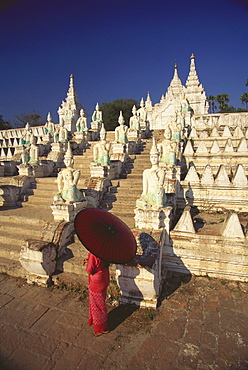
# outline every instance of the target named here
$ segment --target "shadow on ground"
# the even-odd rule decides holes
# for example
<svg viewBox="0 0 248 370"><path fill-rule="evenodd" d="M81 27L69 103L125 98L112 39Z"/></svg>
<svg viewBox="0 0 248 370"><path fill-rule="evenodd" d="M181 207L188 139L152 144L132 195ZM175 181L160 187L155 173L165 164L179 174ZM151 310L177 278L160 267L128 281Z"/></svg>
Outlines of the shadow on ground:
<svg viewBox="0 0 248 370"><path fill-rule="evenodd" d="M108 318L109 328L112 332L115 329L123 322L129 317L137 310L139 309L139 307L134 305L120 305L108 313Z"/></svg>
<svg viewBox="0 0 248 370"><path fill-rule="evenodd" d="M190 273L184 273L186 274L180 273L173 273L167 278L166 278L163 284L162 290L159 298L158 301L157 307L158 307L162 304L163 300L168 299L168 297L172 295L176 290L180 288L181 284L182 285L188 284L191 280L192 276Z"/></svg>

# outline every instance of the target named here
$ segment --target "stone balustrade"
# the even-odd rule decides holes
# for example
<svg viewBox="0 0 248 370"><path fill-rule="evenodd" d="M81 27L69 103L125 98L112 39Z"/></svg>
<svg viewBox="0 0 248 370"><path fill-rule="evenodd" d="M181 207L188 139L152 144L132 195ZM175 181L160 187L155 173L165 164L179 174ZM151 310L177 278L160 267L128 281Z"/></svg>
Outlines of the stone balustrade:
<svg viewBox="0 0 248 370"><path fill-rule="evenodd" d="M171 243L164 246L163 253L163 263L165 268L171 271L185 273L185 269L196 275L215 277L233 280L248 281L248 260L247 237L244 233L243 228L236 213L232 212L227 213L224 220L217 221L218 215L215 215L215 222L206 222L205 215L203 221L203 227L196 231L195 225L197 218L193 219L191 215L191 208L187 206L174 229L170 233ZM197 215L198 220L201 214Z"/></svg>

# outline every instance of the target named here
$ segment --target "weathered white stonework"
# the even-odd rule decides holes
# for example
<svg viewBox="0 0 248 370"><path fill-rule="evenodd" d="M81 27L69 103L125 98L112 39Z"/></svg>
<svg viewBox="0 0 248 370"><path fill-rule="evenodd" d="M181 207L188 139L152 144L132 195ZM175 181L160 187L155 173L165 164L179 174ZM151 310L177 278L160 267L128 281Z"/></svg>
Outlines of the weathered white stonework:
<svg viewBox="0 0 248 370"><path fill-rule="evenodd" d="M161 263L160 259L161 253L161 244L164 236L164 232L153 232L146 230L134 230L133 232L136 238L138 245L138 249L137 254L133 260L124 265L116 264L116 273L117 281L121 291L121 297L120 302L123 304L134 304L141 307L149 307L156 308L157 304L157 299L159 295L161 287Z"/></svg>
<svg viewBox="0 0 248 370"><path fill-rule="evenodd" d="M87 207L87 202L85 198L84 200L80 202L66 203L54 203L51 205L52 211L53 216L56 221L64 220L70 222L72 222L75 218L76 214L81 210Z"/></svg>
<svg viewBox="0 0 248 370"><path fill-rule="evenodd" d="M244 281L248 281L248 255L247 240L240 225L237 215L234 213L228 215L222 227L210 233L205 225L199 232L192 232L192 220L188 231L182 222L182 227L176 226L170 233L171 241L171 245L165 245L163 251L163 263L166 268L172 271L176 271L185 273L187 271L197 275L217 277L223 279L227 279ZM187 219L190 211L186 208Z"/></svg>
<svg viewBox="0 0 248 370"><path fill-rule="evenodd" d="M184 180L180 182L184 194L185 202L198 207L201 209L210 210L214 210L231 209L242 212L248 212L248 193L247 178L244 169L242 165L236 166L233 177L230 179L224 165L220 166L214 178L212 169L212 165L207 165L204 170L203 174L200 176L197 172L195 166L191 166ZM178 199L178 202L182 204L182 200Z"/></svg>

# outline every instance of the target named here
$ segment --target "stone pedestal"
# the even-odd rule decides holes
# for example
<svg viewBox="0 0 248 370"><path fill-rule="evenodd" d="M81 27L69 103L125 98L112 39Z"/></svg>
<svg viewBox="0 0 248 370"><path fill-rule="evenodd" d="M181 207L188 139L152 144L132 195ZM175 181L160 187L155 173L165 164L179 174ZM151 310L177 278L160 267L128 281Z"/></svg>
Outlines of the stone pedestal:
<svg viewBox="0 0 248 370"><path fill-rule="evenodd" d="M26 239L21 249L20 256L19 260L21 264L29 273L40 276L48 277L52 275L55 271L56 267L56 254L57 256L56 246L54 243L38 240L30 239Z"/></svg>
<svg viewBox="0 0 248 370"><path fill-rule="evenodd" d="M128 143L113 143L112 146L112 150L113 154L124 154L128 152Z"/></svg>
<svg viewBox="0 0 248 370"><path fill-rule="evenodd" d="M52 143L52 149L49 153L47 157L47 159L52 161L57 164L55 165L58 167L65 165L64 164L63 160L64 156L64 152L65 152L64 148L64 144L60 143Z"/></svg>
<svg viewBox="0 0 248 370"><path fill-rule="evenodd" d="M4 165L4 172L5 176L13 176L17 174L17 168L16 163L17 162L9 160L11 161L3 161Z"/></svg>
<svg viewBox="0 0 248 370"><path fill-rule="evenodd" d="M122 265L116 264L116 275L118 284L121 291L121 295L120 304L134 304L143 307L149 307L156 308L158 296L160 292L161 268L160 258L161 242L163 238L164 231L139 230L135 229L133 233L136 239L138 247L137 250L137 255L129 263Z"/></svg>
<svg viewBox="0 0 248 370"><path fill-rule="evenodd" d="M12 185L1 185L0 188L0 206L11 207L16 206L19 198L20 193L20 189L16 186Z"/></svg>
<svg viewBox="0 0 248 370"><path fill-rule="evenodd" d="M39 178L44 177L44 170L43 166L38 165L36 166L32 166L33 172L34 177Z"/></svg>
<svg viewBox="0 0 248 370"><path fill-rule="evenodd" d="M53 136L48 133L46 135L45 133L42 137L42 142L48 143L52 143L53 141Z"/></svg>
<svg viewBox="0 0 248 370"><path fill-rule="evenodd" d="M88 130L84 132L75 132L74 135L73 139L78 145L78 149L81 150L88 148L88 141L91 140L91 135Z"/></svg>
<svg viewBox="0 0 248 370"><path fill-rule="evenodd" d="M30 283L34 282L40 285L46 285L52 284L52 275L57 271L63 271L63 263L68 257L66 259L66 247L74 242L74 226L73 222L59 221L52 221L46 223L43 228L39 239L26 239L21 248L19 261L28 273L27 276L27 282Z"/></svg>
<svg viewBox="0 0 248 370"><path fill-rule="evenodd" d="M52 151L55 152L59 152L64 151L64 145L63 143L55 142L57 143L53 142L51 146L52 146Z"/></svg>
<svg viewBox="0 0 248 370"><path fill-rule="evenodd" d="M144 228L147 229L154 229L159 230L157 229L165 228L168 232L169 233L170 226L172 218L172 211L173 207L169 206L158 208L156 206L152 206L146 205L148 206L142 207L142 208L138 206L134 209L135 215L134 220L135 218L135 227L139 228L140 229Z"/></svg>
<svg viewBox="0 0 248 370"><path fill-rule="evenodd" d="M154 279L156 274L156 264L151 268L146 266L142 267L126 265L116 265L116 275L117 281L121 291L120 304L134 304L141 307L145 307L156 308L158 291L156 291L154 283Z"/></svg>
<svg viewBox="0 0 248 370"><path fill-rule="evenodd" d="M22 164L18 166L19 171L19 175L32 176L33 176L33 171L32 166L24 164Z"/></svg>
<svg viewBox="0 0 248 370"><path fill-rule="evenodd" d="M53 171L54 167L54 165L53 161L43 160L42 160L40 164L36 165L22 164L18 166L19 171L19 175L32 176L36 177L37 178L47 177L51 175Z"/></svg>
<svg viewBox="0 0 248 370"><path fill-rule="evenodd" d="M111 180L115 178L115 167L111 165L107 166L103 166L96 163L92 162L90 166L90 169L91 177L95 177L106 178L109 180Z"/></svg>
<svg viewBox="0 0 248 370"><path fill-rule="evenodd" d="M87 201L85 200L81 202L67 203L54 203L51 205L52 211L53 217L54 215L54 220L63 220L71 222L74 221L76 214L87 206Z"/></svg>

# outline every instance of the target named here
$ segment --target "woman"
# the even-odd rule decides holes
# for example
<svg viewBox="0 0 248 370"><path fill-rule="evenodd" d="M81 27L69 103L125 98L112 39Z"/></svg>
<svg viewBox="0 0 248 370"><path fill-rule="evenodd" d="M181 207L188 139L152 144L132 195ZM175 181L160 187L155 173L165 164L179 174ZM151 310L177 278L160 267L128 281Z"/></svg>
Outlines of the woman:
<svg viewBox="0 0 248 370"><path fill-rule="evenodd" d="M97 257L90 253L88 253L88 258L82 262L87 262L86 272L90 275L88 276L89 294L89 318L88 325L90 326L94 323L94 330L93 334L96 336L100 336L109 332L108 328L107 315L107 309L105 301L107 292L107 288L110 280L109 275L109 262L103 260Z"/></svg>

